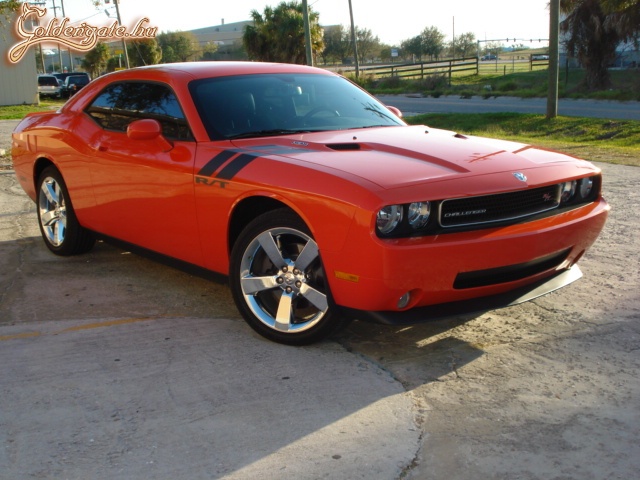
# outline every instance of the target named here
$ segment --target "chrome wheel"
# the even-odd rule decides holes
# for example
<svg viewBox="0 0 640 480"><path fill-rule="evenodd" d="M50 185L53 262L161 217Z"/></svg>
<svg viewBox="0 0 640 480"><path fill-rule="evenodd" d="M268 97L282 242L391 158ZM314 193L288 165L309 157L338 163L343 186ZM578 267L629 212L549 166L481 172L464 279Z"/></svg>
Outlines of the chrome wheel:
<svg viewBox="0 0 640 480"><path fill-rule="evenodd" d="M293 211L284 208L265 213L251 222L241 233L236 241L231 255L230 270L230 284L235 303L246 321L257 332L270 340L291 345L304 345L321 340L349 321L337 314L337 308L332 302L328 283L325 274L318 245L305 224Z"/></svg>
<svg viewBox="0 0 640 480"><path fill-rule="evenodd" d="M47 241L54 247L59 247L64 243L67 227L67 213L64 194L59 183L53 177L46 177L42 182L40 187L38 207L39 209L39 218L42 231Z"/></svg>
<svg viewBox="0 0 640 480"><path fill-rule="evenodd" d="M76 217L67 188L62 176L55 166L49 166L42 171L37 183L37 210L40 230L46 246L55 254L64 256L84 253L90 250L96 242L92 233L81 226Z"/></svg>
<svg viewBox="0 0 640 480"><path fill-rule="evenodd" d="M319 261L318 247L314 240L302 232L289 228L274 228L259 234L247 247L242 259L240 282L245 301L253 314L266 326L284 332L299 332L307 330L317 324L329 310L327 296L324 292L324 277Z"/></svg>

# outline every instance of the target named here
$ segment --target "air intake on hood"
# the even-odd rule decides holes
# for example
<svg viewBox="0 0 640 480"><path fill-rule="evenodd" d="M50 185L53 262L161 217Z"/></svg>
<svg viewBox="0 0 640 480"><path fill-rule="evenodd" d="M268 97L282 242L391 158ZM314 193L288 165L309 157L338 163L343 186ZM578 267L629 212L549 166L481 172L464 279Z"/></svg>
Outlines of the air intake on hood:
<svg viewBox="0 0 640 480"><path fill-rule="evenodd" d="M339 143L335 144L327 144L326 146L331 149L339 151L343 151L360 150L360 147L361 148L359 143Z"/></svg>

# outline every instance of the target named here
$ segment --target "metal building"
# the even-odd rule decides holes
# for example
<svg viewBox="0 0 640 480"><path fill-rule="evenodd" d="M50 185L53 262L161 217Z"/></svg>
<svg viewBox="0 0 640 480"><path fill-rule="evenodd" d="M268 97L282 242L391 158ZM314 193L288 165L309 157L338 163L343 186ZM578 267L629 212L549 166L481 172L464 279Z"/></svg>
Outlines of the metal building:
<svg viewBox="0 0 640 480"><path fill-rule="evenodd" d="M14 35L13 26L13 19L7 23L6 17L1 19L0 26L0 51L2 55L0 62L0 106L28 104L39 104L38 92L37 75L35 53L30 49L23 58L16 64L11 63L8 58L8 51L20 40Z"/></svg>

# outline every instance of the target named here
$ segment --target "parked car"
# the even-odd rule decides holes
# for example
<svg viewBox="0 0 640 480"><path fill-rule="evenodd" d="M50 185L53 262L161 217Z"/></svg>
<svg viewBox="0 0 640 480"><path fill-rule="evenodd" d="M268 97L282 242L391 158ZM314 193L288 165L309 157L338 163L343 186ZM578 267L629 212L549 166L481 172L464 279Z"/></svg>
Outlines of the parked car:
<svg viewBox="0 0 640 480"><path fill-rule="evenodd" d="M63 84L65 79L69 76L73 75L77 75L86 76L89 81L91 80L90 75L86 72L81 72L75 71L73 72L69 72L53 73L53 74L59 81L61 85Z"/></svg>
<svg viewBox="0 0 640 480"><path fill-rule="evenodd" d="M227 275L235 303L248 324L266 338L288 344L306 344L323 339L354 317L401 325L516 304L563 287L581 276L577 263L603 229L609 208L601 194L601 170L584 160L523 144L475 137L424 126L407 126L397 109L386 106L342 76L320 69L297 65L231 62L198 62L151 66L112 73L94 80L56 112L30 114L14 129L12 150L15 173L23 189L36 202L38 222L46 247L57 255L79 254L91 250L96 238L105 238L187 267Z"/></svg>
<svg viewBox="0 0 640 480"><path fill-rule="evenodd" d="M61 87L61 96L64 98L68 98L72 96L89 83L89 79L88 75L71 75L66 77Z"/></svg>
<svg viewBox="0 0 640 480"><path fill-rule="evenodd" d="M56 98L60 97L61 91L61 87L56 77L52 75L38 75L38 92L40 97L43 97L47 96L51 97Z"/></svg>
<svg viewBox="0 0 640 480"><path fill-rule="evenodd" d="M497 60L497 56L493 54L488 54L481 57L481 61Z"/></svg>

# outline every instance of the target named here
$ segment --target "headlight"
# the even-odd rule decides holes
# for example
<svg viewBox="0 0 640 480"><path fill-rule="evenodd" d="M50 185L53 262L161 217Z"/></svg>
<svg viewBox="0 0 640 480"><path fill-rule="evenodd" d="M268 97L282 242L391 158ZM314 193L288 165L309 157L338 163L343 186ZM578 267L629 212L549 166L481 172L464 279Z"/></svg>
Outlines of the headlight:
<svg viewBox="0 0 640 480"><path fill-rule="evenodd" d="M588 177L583 179L579 181L579 193L582 199L586 199L590 194L593 188L594 183L592 177Z"/></svg>
<svg viewBox="0 0 640 480"><path fill-rule="evenodd" d="M392 205L384 207L378 211L376 219L376 226L379 232L384 235L391 233L398 225L401 221L403 216L403 209L401 205Z"/></svg>
<svg viewBox="0 0 640 480"><path fill-rule="evenodd" d="M430 202L414 202L409 205L408 210L407 218L410 226L415 230L423 228L427 223L429 219L431 208Z"/></svg>
<svg viewBox="0 0 640 480"><path fill-rule="evenodd" d="M570 181L562 184L561 203L565 203L569 201L574 197L576 191L577 181Z"/></svg>

